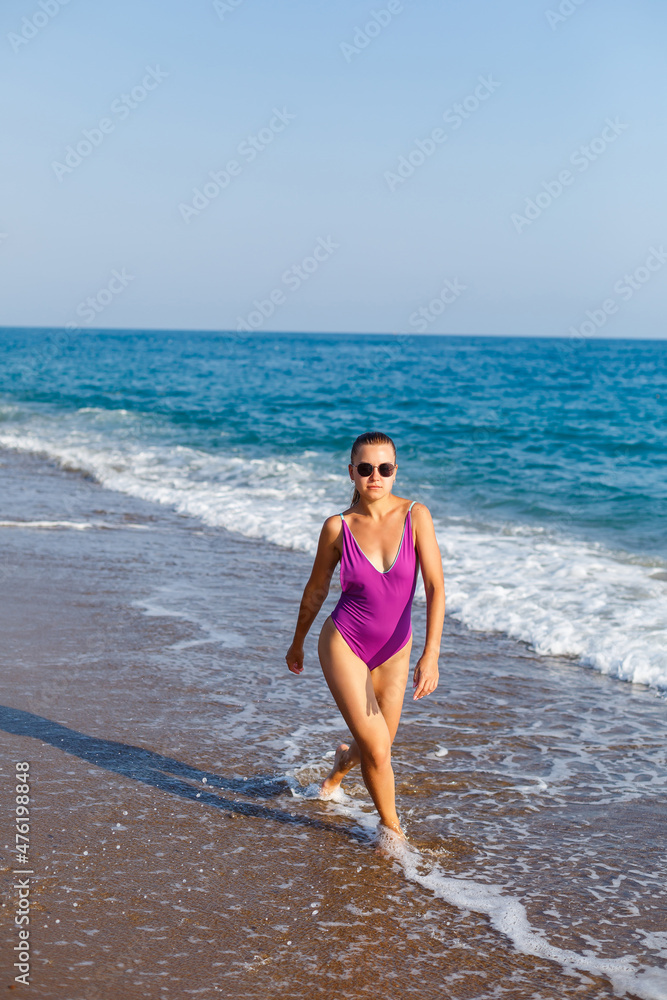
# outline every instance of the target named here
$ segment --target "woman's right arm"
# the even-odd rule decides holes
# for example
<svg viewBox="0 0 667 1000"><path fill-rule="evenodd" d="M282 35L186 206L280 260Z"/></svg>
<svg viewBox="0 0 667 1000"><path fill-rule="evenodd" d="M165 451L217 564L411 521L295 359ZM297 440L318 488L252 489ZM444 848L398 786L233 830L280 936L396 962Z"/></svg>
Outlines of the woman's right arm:
<svg viewBox="0 0 667 1000"><path fill-rule="evenodd" d="M292 672L298 674L302 672L304 655L303 644L306 636L329 592L330 581L340 556L335 544L341 532L341 522L338 514L328 518L324 523L320 534L317 551L310 577L305 587L299 609L293 641L285 657L288 667Z"/></svg>

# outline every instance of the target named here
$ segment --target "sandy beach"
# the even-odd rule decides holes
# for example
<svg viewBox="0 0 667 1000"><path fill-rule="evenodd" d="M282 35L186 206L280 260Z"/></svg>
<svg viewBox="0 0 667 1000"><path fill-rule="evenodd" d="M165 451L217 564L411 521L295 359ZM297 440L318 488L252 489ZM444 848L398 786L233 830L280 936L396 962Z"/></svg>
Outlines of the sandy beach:
<svg viewBox="0 0 667 1000"><path fill-rule="evenodd" d="M2 967L4 987L23 995L91 1000L130 996L321 997L582 998L667 997L664 840L665 818L664 700L647 688L628 685L498 636L472 632L446 618L439 689L418 705L407 699L394 751L398 807L409 837L409 853L380 848L374 840L375 816L358 774L338 801L324 803L313 795L336 741L345 736L316 659L317 634L338 593L334 587L307 639L304 677L290 676L283 660L311 559L259 540L245 539L117 493L37 457L5 452L2 456L3 597L2 812L4 819ZM30 987L13 984L14 912L14 766L24 760L30 764ZM413 663L424 633L423 608L415 605Z"/></svg>

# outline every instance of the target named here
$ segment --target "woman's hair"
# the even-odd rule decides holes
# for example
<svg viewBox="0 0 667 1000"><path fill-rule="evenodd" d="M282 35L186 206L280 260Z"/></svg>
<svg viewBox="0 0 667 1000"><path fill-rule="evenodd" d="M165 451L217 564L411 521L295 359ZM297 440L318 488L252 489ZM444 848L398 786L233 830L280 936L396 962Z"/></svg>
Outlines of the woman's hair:
<svg viewBox="0 0 667 1000"><path fill-rule="evenodd" d="M367 432L358 436L352 445L350 461L354 465L356 454L363 445L390 445L394 453L394 464L396 461L396 448L392 439L387 435L381 432ZM353 506L360 498L359 490L355 487L350 506Z"/></svg>

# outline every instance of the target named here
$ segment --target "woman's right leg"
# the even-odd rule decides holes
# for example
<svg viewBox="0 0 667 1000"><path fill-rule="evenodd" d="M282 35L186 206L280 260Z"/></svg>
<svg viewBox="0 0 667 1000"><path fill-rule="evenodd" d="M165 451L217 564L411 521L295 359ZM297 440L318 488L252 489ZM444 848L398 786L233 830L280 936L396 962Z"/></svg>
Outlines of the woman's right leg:
<svg viewBox="0 0 667 1000"><path fill-rule="evenodd" d="M358 748L363 779L384 825L400 833L400 828L395 806L394 774L391 765L391 750L392 736L377 701L371 676L366 664L354 654L336 628L332 620L328 618L323 625L318 644L318 652L323 672L328 685Z"/></svg>
<svg viewBox="0 0 667 1000"><path fill-rule="evenodd" d="M412 636L404 647L386 661L369 672L371 677L377 702L388 726L392 746L394 741L400 720L409 670L412 641ZM332 769L322 784L322 794L325 798L338 787L347 773L356 765L360 763L360 753L355 739L349 745L341 742L335 753Z"/></svg>

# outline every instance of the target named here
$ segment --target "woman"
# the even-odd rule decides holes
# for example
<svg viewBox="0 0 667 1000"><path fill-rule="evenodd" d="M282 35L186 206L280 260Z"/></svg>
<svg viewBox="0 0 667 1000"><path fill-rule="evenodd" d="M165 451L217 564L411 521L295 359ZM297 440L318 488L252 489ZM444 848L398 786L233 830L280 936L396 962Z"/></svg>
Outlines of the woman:
<svg viewBox="0 0 667 1000"><path fill-rule="evenodd" d="M312 571L304 591L292 644L285 658L289 669L296 674L303 672L304 640L325 599L336 564L341 561L341 597L320 631L318 653L324 676L354 740L338 745L332 770L321 785L320 796L329 798L347 773L357 762L383 825L403 837L395 805L394 775L391 764L391 747L398 727L407 680L412 643L411 608L420 564L427 601L426 643L413 674L414 700L434 692L438 682L438 661L445 608L442 562L430 513L426 505L392 495L397 469L395 444L387 435L371 431L358 437L352 447L349 474L356 487L351 504L343 513L327 518L322 528Z"/></svg>

